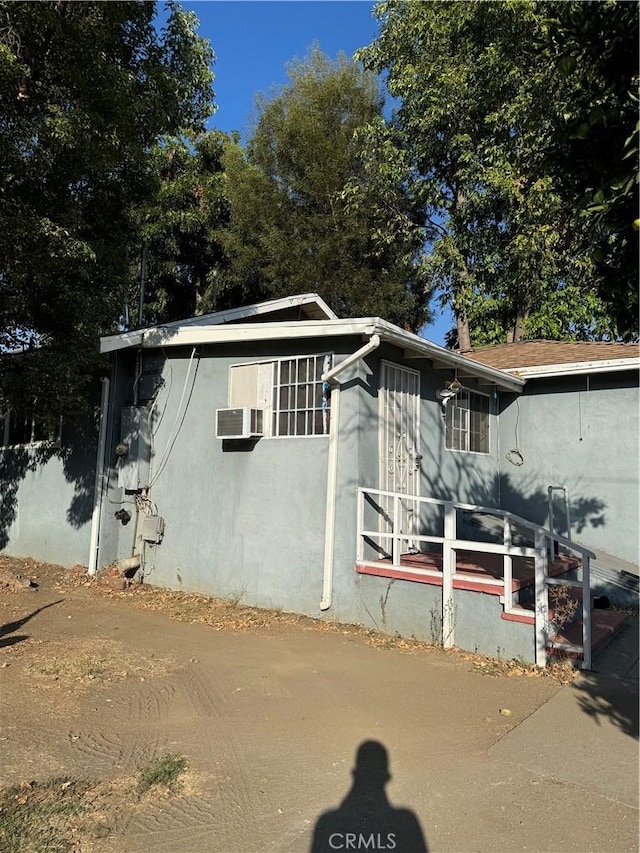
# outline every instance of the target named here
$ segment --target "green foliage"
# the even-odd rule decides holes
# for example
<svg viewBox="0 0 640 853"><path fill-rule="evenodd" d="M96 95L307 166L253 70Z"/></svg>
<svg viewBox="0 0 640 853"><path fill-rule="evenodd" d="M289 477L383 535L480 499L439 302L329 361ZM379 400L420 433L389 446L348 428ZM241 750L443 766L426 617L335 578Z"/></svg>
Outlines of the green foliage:
<svg viewBox="0 0 640 853"><path fill-rule="evenodd" d="M225 162L231 219L226 245L230 267L222 277L217 302L220 306L317 290L339 315L379 315L417 329L426 318L428 295L415 257L421 238L406 189L392 172L376 171L371 162L384 165L383 150L378 150L373 160L365 155L373 140L359 132L368 125L381 121L382 102L375 78L341 56L333 63L315 47L306 59L289 66L290 82L271 99L258 101L258 120L245 154L237 144L228 148Z"/></svg>
<svg viewBox="0 0 640 853"><path fill-rule="evenodd" d="M544 334L553 337L633 334L636 318L629 309L636 291L636 265L618 246L609 227L606 252L601 249L603 229L594 227L593 201L606 198L605 190L590 199L586 188L604 180L609 167L600 150L591 151L592 176L588 179L576 159L566 155L568 138L585 147L598 128L604 141L629 136L629 92L634 79L627 59L637 34L637 10L634 4L534 2L515 0L506 3L388 2L376 6L381 25L379 37L358 54L368 68L387 73L388 90L400 103L393 123L412 165L406 173L430 230L424 265L457 316L457 339L462 348L478 343ZM610 260L613 253L623 284L613 294L598 258ZM618 176L607 184L629 199L633 182ZM626 57L614 74L608 67L607 55L618 50ZM613 161L627 156L614 144ZM593 122L585 128L584 114Z"/></svg>
<svg viewBox="0 0 640 853"><path fill-rule="evenodd" d="M141 204L153 189L149 167L149 151L161 135L201 130L212 109L210 45L195 34L195 17L171 2L162 34L154 30L155 3L60 2L0 3L0 349L40 348L40 358L0 360L0 398L27 407L36 396L39 406L72 411L80 405L93 374L100 368L96 355L98 334L116 330L123 291L129 283L131 255L138 252L140 243L129 216L132 207Z"/></svg>
<svg viewBox="0 0 640 853"><path fill-rule="evenodd" d="M160 786L174 792L179 788L180 778L187 768L187 761L185 757L177 754L168 754L152 761L139 771L137 789L138 794L143 794L154 787Z"/></svg>
<svg viewBox="0 0 640 853"><path fill-rule="evenodd" d="M229 220L229 207L226 197L226 179L223 163L224 153L231 140L220 132L215 131L199 136L190 142L177 138L166 139L154 147L150 157L154 186L153 196L147 204L136 206L134 218L140 230L141 240L147 251L145 297L143 325L191 316L202 311L215 302L216 284L220 272L226 265L223 231ZM137 289L134 285L131 289L130 300L133 315L137 310ZM132 285L137 284L132 275Z"/></svg>
<svg viewBox="0 0 640 853"><path fill-rule="evenodd" d="M608 0L604 2L549 3L544 48L557 78L564 78L566 96L555 107L554 125L548 150L547 165L566 197L572 202L581 220L579 247L593 264L593 280L619 332L627 337L637 335L638 305L638 237L635 222L638 215L638 81L638 4Z"/></svg>
<svg viewBox="0 0 640 853"><path fill-rule="evenodd" d="M90 785L62 777L41 782L26 783L0 789L0 849L6 853L67 853L75 846L69 821L88 810L89 804L84 797Z"/></svg>

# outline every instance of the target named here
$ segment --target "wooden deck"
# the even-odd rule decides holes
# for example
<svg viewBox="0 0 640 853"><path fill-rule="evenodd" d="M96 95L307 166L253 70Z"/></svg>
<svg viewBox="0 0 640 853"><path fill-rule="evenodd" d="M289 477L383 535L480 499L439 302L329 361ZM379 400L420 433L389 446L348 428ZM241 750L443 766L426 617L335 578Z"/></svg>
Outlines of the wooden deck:
<svg viewBox="0 0 640 853"><path fill-rule="evenodd" d="M498 582L503 580L503 556L481 552L457 550L456 555L456 573L453 579L454 588L486 593L499 596L503 594L503 586ZM435 585L442 585L442 576L420 573L425 571L442 573L442 555L436 552L421 553L408 553L401 555L401 567L392 567L389 559L356 564L356 572ZM592 609L592 653L604 646L624 625L627 619L627 613L604 609ZM534 559L525 557L512 557L512 592L517 593L534 587ZM534 625L535 619L533 599L513 606L511 613L501 613L502 619ZM565 627L556 639L565 644L582 645L582 625L579 616ZM581 565L579 559L560 555L549 566L549 576L559 577ZM574 653L548 648L548 654L570 660L579 656ZM581 594L576 590L576 596L581 598Z"/></svg>
<svg viewBox="0 0 640 853"><path fill-rule="evenodd" d="M498 595L503 594L502 585L494 583L503 579L504 561L502 555L482 552L457 550L456 555L456 575L453 580L454 588L467 589ZM419 574L426 571L442 573L442 553L435 552L407 553L401 555L400 567L392 567L390 559L383 559L376 561L356 563L356 572L437 585L442 585L442 578L431 574ZM516 593L534 585L534 562L533 558L513 556L512 561L512 592ZM579 559L559 555L549 566L549 576L558 577L579 566Z"/></svg>

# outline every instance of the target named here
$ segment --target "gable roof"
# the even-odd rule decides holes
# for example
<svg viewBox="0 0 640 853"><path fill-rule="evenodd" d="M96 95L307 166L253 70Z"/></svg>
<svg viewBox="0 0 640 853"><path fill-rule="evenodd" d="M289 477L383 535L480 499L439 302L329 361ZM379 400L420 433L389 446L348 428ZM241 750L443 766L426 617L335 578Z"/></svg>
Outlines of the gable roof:
<svg viewBox="0 0 640 853"><path fill-rule="evenodd" d="M175 321L164 325L163 328L188 326L213 325L243 321L256 317L265 318L270 315L281 315L300 320L315 319L313 320L337 319L337 316L322 298L316 293L307 293L263 302L198 316L184 320Z"/></svg>
<svg viewBox="0 0 640 853"><path fill-rule="evenodd" d="M279 315L280 321L291 319L307 321L312 320L334 320L338 317L318 294L308 293L273 300L173 321L144 329L139 329L101 337L100 342L100 352L103 353L140 345L152 332L160 330L163 336L171 337L174 332L182 328L219 326L236 322L242 323L255 321L258 317L261 320L277 320Z"/></svg>
<svg viewBox="0 0 640 853"><path fill-rule="evenodd" d="M401 349L407 358L429 359L435 369L454 369L460 377L471 376L484 383L515 391L521 390L525 383L522 379L480 363L473 363L458 353L448 350L378 317L339 319L315 293L247 307L190 319L100 338L100 352L105 353L130 348L149 348L202 345L317 338L321 340L336 337L354 336L361 340L369 340L375 335ZM291 319L290 308L316 312L323 316L318 319ZM273 315L279 313L282 319L273 322Z"/></svg>
<svg viewBox="0 0 640 853"><path fill-rule="evenodd" d="M614 342L585 342L533 340L509 343L479 348L463 354L465 358L526 378L568 375L583 373L608 372L640 368L640 344L629 344Z"/></svg>

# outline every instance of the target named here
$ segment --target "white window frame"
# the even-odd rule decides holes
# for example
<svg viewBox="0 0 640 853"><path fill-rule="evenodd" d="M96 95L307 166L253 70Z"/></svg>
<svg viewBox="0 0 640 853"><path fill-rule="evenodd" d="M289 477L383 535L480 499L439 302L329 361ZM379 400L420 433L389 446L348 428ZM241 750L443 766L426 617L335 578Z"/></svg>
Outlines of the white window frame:
<svg viewBox="0 0 640 853"><path fill-rule="evenodd" d="M444 437L445 449L450 452L460 452L487 455L491 453L490 429L491 417L490 394L474 389L464 388L449 400L445 408L444 427ZM479 435L478 431L471 428L471 417L473 413L471 402L474 396L487 400L486 419L486 451L471 446L473 437ZM453 411L461 411L464 422L461 428L449 423L454 416ZM464 446L456 446L455 436L464 437ZM458 403L466 398L466 407L461 407ZM452 438L451 447L449 443L449 437L450 433Z"/></svg>
<svg viewBox="0 0 640 853"><path fill-rule="evenodd" d="M324 438L329 435L330 419L330 398L323 393L318 405L317 398L317 387L323 384L318 373L318 365L322 364L322 372L331 367L333 356L329 353L313 353L300 355L283 356L272 359L233 364L229 366L228 399L230 408L245 407L263 409L264 438ZM308 375L300 377L300 363L312 361L313 375L310 381ZM284 364L295 368L295 378L290 382L291 374L285 376ZM254 368L256 373L248 369L245 384L240 379L242 368ZM287 432L282 432L281 420L284 415L288 421ZM301 416L304 420L304 431L297 431ZM281 405L285 390L288 398L286 407ZM315 431L318 420L322 423L321 431ZM302 390L304 395L304 402L299 398Z"/></svg>
<svg viewBox="0 0 640 853"><path fill-rule="evenodd" d="M36 412L32 412L30 418L30 440L26 442L10 442L11 424L11 417L12 409L9 408L3 412L0 412L0 449L7 449L25 447L50 446L60 446L62 430L62 415L57 419L55 432L52 438L45 439L35 439L38 417Z"/></svg>

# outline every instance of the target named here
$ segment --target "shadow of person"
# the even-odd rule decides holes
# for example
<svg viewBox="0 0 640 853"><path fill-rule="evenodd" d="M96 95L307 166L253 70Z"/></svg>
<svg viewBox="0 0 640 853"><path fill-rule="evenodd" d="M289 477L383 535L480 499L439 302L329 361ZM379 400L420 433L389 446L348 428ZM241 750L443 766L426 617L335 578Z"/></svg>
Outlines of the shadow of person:
<svg viewBox="0 0 640 853"><path fill-rule="evenodd" d="M378 741L365 741L359 747L356 754L356 763L352 772L353 785L338 808L320 815L315 827L310 853L330 853L334 851L395 851L399 853L428 853L428 848L419 821L413 812L407 809L394 808L388 800L385 787L391 778L388 767L388 756L386 748Z"/></svg>
<svg viewBox="0 0 640 853"><path fill-rule="evenodd" d="M18 620L0 626L0 645L10 645L18 642L16 637L9 639L5 636L15 632L39 613L48 608L63 602L65 599L60 599L42 606ZM20 635L22 639L26 639L26 635Z"/></svg>

